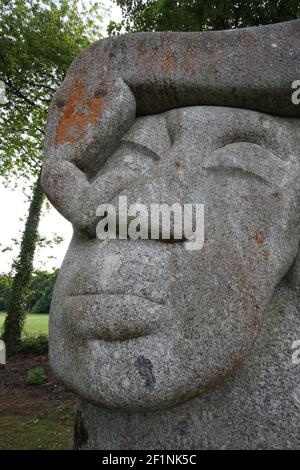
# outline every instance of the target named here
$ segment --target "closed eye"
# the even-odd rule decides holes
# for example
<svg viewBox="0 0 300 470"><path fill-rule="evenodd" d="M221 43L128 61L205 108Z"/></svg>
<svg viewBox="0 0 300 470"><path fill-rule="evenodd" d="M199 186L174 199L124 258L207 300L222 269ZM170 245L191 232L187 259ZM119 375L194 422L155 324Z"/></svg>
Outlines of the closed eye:
<svg viewBox="0 0 300 470"><path fill-rule="evenodd" d="M147 171L160 160L160 156L151 149L141 144L124 139L122 139L118 148L110 158L108 158L97 174L91 181L93 182L101 179L103 185L107 179L107 184L111 181L115 184L123 180L125 185L139 177Z"/></svg>
<svg viewBox="0 0 300 470"><path fill-rule="evenodd" d="M147 146L123 138L117 150L106 161L95 176L90 181L98 198L107 201L111 200L131 185L136 183L138 179L159 162L160 156Z"/></svg>
<svg viewBox="0 0 300 470"><path fill-rule="evenodd" d="M251 170L235 166L235 165L230 166L230 165L223 166L219 165L215 165L217 166L208 166L204 168L209 171L213 171L223 173L228 173L228 175L234 176L235 174L241 176L245 175L246 176L254 178L260 182L268 185L270 186L274 185L268 179L263 176L258 175L258 174Z"/></svg>
<svg viewBox="0 0 300 470"><path fill-rule="evenodd" d="M245 175L256 178L259 181L269 185L280 185L285 173L285 162L275 155L269 150L259 145L246 142L239 142L237 143L229 144L214 151L208 158L203 167L208 170L221 171L225 171L231 174L238 174Z"/></svg>

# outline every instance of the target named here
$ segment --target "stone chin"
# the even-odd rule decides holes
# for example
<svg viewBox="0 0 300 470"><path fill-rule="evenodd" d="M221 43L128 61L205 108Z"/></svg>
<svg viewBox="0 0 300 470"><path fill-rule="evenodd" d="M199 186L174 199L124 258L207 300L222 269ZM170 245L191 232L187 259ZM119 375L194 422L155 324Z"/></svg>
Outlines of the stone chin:
<svg viewBox="0 0 300 470"><path fill-rule="evenodd" d="M131 340L123 344L117 341L113 344L102 344L98 341L83 342L76 346L77 352L71 352L75 345L65 343L66 350L61 349L59 356L54 352L58 345L55 340L50 342L50 365L56 376L71 390L85 400L97 406L117 409L132 410L158 410L172 407L209 391L232 376L241 365L247 351L251 348L252 344L245 344L237 355L232 352L223 353L221 364L211 366L192 357L193 353L188 342L181 339L179 343L175 339L160 334ZM200 347L198 353L200 357L202 352ZM52 339L56 331L52 330ZM222 349L226 350L225 343Z"/></svg>

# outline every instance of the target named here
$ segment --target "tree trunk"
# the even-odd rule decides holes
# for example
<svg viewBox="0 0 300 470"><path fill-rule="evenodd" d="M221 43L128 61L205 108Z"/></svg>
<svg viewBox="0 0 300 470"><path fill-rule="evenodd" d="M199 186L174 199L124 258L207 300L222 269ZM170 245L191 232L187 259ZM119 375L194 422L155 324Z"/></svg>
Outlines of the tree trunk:
<svg viewBox="0 0 300 470"><path fill-rule="evenodd" d="M23 330L26 314L26 299L31 280L33 265L33 261L38 234L38 228L42 206L44 198L44 194L40 182L40 176L39 176L34 188L29 210L21 243L20 252L18 257L14 265L15 273L12 284L11 294L6 317L3 329L3 339L6 345L7 354L12 355L16 353L20 344L22 331Z"/></svg>

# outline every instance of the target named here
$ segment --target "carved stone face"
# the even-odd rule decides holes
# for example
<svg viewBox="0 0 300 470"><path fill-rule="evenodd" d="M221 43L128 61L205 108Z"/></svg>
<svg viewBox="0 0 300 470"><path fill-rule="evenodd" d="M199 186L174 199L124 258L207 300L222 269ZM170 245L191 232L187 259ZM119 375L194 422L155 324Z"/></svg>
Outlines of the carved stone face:
<svg viewBox="0 0 300 470"><path fill-rule="evenodd" d="M97 405L130 409L147 408L158 409L176 404L206 391L230 377L240 365L257 338L264 313L276 286L291 266L299 247L299 193L297 184L299 179L299 123L296 119L278 118L248 110L216 107L195 107L173 110L160 115L139 118L114 153L106 162L94 178L93 187L103 196L99 203L116 202L120 193L128 195L128 203L197 203L205 205L205 244L201 251L187 251L182 242L173 243L157 240L116 240L100 241L74 229L74 236L61 269L53 298L50 326L50 360L56 374L79 395Z"/></svg>

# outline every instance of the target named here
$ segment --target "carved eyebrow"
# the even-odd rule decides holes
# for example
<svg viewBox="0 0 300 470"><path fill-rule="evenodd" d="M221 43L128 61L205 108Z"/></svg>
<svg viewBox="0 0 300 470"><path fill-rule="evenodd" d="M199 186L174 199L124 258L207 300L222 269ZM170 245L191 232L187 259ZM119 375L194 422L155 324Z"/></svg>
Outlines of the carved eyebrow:
<svg viewBox="0 0 300 470"><path fill-rule="evenodd" d="M276 185L280 186L283 180L287 170L285 161L281 159L269 150L257 144L246 142L236 142L238 143L229 144L214 151L209 157L203 166L208 170L218 170L222 169L229 170L234 170L254 177L268 185Z"/></svg>
<svg viewBox="0 0 300 470"><path fill-rule="evenodd" d="M270 142L264 141L266 142L260 142L255 139L248 138L246 137L245 139L241 139L239 140L233 139L219 146L216 150L219 150L225 148L229 146L242 145L251 145L259 147L269 152L280 161L284 160L275 152L275 151L273 147Z"/></svg>
<svg viewBox="0 0 300 470"><path fill-rule="evenodd" d="M125 138L122 138L120 143L130 150L132 151L132 150L137 152L147 157L149 157L157 161L159 161L161 158L155 151L146 146L134 141L129 140Z"/></svg>

